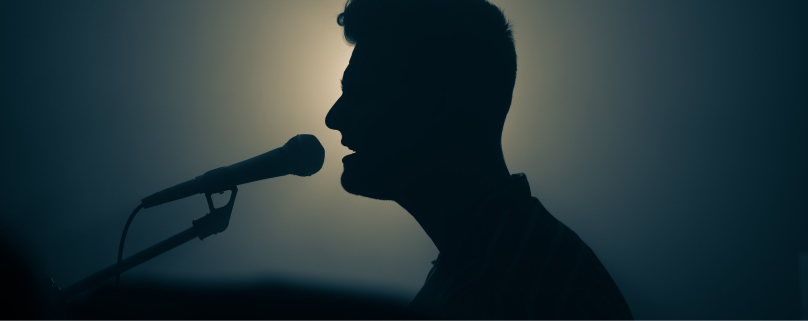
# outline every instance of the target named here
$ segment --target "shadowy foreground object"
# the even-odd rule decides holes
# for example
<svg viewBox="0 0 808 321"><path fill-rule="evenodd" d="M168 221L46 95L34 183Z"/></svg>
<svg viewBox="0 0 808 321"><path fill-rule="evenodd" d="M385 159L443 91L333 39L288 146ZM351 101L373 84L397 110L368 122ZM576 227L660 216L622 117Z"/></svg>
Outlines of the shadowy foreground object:
<svg viewBox="0 0 808 321"><path fill-rule="evenodd" d="M199 287L156 286L129 288L106 287L98 289L85 299L67 304L64 316L70 319L422 319L417 315L408 310L404 304L377 296L287 285L270 284L245 287Z"/></svg>
<svg viewBox="0 0 808 321"><path fill-rule="evenodd" d="M2 285L0 285L0 297L2 301L0 305L0 319L28 319L37 318L43 316L35 312L41 309L40 303L37 282L26 260L20 255L20 251L12 247L9 243L0 238L0 274L2 277Z"/></svg>
<svg viewBox="0 0 808 321"><path fill-rule="evenodd" d="M19 249L0 236L0 270L3 280L0 290L0 319L423 319L406 307L407 302L401 302L383 293L368 293L335 288L317 287L275 280L258 280L249 285L217 284L185 284L144 280L136 281L137 286L103 287L73 298L66 303L60 299L58 291L50 286L48 281L38 277Z"/></svg>

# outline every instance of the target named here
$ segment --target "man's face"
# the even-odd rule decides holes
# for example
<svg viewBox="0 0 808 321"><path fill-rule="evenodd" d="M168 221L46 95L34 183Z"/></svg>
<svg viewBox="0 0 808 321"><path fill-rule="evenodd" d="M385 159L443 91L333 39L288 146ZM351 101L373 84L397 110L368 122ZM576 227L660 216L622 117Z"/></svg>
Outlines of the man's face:
<svg viewBox="0 0 808 321"><path fill-rule="evenodd" d="M343 94L333 106L326 117L326 124L329 128L340 131L342 135L342 144L355 152L343 158L344 171L340 180L345 190L353 194L379 199L390 200L389 186L412 166L412 157L423 152L422 147L428 134L430 118L439 100L433 90L421 85L408 62L404 53L381 46L370 46L361 44L356 46L343 76Z"/></svg>

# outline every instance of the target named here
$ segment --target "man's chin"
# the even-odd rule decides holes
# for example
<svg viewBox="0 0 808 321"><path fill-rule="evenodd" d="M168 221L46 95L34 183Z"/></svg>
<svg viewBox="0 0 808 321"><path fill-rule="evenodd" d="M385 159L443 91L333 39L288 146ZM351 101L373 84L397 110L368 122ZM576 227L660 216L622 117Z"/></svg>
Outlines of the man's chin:
<svg viewBox="0 0 808 321"><path fill-rule="evenodd" d="M341 184L347 193L380 200L391 200L391 196L389 194L386 180L388 176L381 173L373 173L364 171L350 170L345 169L341 176Z"/></svg>

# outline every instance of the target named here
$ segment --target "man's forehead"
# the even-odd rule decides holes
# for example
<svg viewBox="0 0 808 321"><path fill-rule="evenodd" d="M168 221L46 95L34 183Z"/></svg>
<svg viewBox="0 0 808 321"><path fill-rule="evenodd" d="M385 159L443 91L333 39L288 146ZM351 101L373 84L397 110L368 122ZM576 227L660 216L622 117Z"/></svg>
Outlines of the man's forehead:
<svg viewBox="0 0 808 321"><path fill-rule="evenodd" d="M367 50L365 46L356 45L349 61L349 64L345 70L342 79L343 83L354 83L360 81L362 77L362 70L363 65L366 61Z"/></svg>
<svg viewBox="0 0 808 321"><path fill-rule="evenodd" d="M353 83L363 81L370 81L376 78L378 73L382 71L389 72L395 72L396 66L404 62L403 58L400 51L394 50L388 46L378 45L357 44L354 49L348 65L343 75L343 83Z"/></svg>

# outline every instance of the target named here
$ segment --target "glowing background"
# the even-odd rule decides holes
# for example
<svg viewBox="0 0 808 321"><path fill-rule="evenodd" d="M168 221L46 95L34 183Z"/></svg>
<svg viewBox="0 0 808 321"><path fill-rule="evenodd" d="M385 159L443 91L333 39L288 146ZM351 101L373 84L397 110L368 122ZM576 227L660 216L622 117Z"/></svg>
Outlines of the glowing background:
<svg viewBox="0 0 808 321"><path fill-rule="evenodd" d="M126 280L140 277L179 278L198 281L284 278L387 292L408 300L417 292L438 252L414 220L395 203L374 201L349 195L340 188L341 158L350 151L339 144L340 134L325 127L324 116L340 94L339 80L351 54L334 19L345 1L188 1L2 2L2 166L2 230L25 248L40 270L66 286L114 262L119 236L128 214L142 197L220 166L227 165L278 147L297 133L315 134L327 149L323 171L309 178L282 177L241 187L229 229L202 242L195 240L123 275ZM806 2L686 1L502 1L497 1L514 24L519 58L518 80L502 143L510 171L527 173L533 192L555 216L574 229L596 252L623 291L636 318L793 318L798 316L797 253L808 249L805 191L806 53ZM130 231L126 253L131 254L190 226L190 221L207 212L201 195L140 212Z"/></svg>

